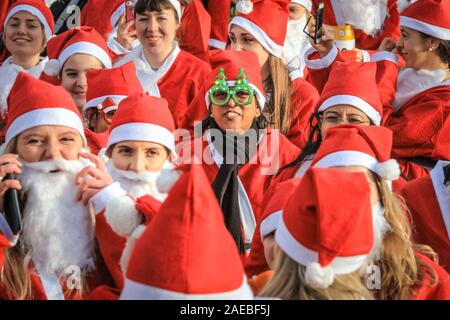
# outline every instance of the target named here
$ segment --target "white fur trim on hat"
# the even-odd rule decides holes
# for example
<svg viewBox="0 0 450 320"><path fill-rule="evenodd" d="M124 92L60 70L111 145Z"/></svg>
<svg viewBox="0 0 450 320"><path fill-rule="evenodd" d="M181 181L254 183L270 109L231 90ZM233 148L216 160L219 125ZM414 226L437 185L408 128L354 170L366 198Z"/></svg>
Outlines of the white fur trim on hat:
<svg viewBox="0 0 450 320"><path fill-rule="evenodd" d="M126 279L124 287L120 297L121 300L253 300L253 294L248 284L247 278L244 275L243 281L240 287L231 291L218 293L198 294L189 294L167 290L139 283L130 279Z"/></svg>
<svg viewBox="0 0 450 320"><path fill-rule="evenodd" d="M105 50L93 43L84 41L74 43L66 48L60 53L58 58L59 66L54 62L51 62L53 59L46 63L51 63L48 71L52 73L47 75L54 76L60 73L62 68L67 60L72 56L76 54L87 54L92 56L98 59L104 66L104 67L109 69L112 68L112 61L110 56ZM44 68L45 73L47 68Z"/></svg>
<svg viewBox="0 0 450 320"><path fill-rule="evenodd" d="M376 168L375 166L375 171L379 176L385 180L389 180L392 181L397 180L400 176L401 173L400 168L398 163L395 159L391 159L389 160L381 163L377 163Z"/></svg>
<svg viewBox="0 0 450 320"><path fill-rule="evenodd" d="M83 112L90 108L97 108L101 103L105 101L105 99L109 98L113 100L115 104L115 106L118 106L122 100L123 100L128 97L124 95L105 95L107 96L103 96L96 98L92 99L86 102L86 103L83 108Z"/></svg>
<svg viewBox="0 0 450 320"><path fill-rule="evenodd" d="M179 0L169 0L169 1L174 7L177 13L178 17L178 18L181 22L182 16L182 12L181 5Z"/></svg>
<svg viewBox="0 0 450 320"><path fill-rule="evenodd" d="M170 168L162 168L161 172L156 181L156 185L160 193L169 193L172 188L181 176L181 174L178 170Z"/></svg>
<svg viewBox="0 0 450 320"><path fill-rule="evenodd" d="M16 118L11 124L6 132L5 143L7 144L16 136L24 131L37 126L52 125L65 126L76 130L82 138L85 146L87 143L81 118L74 112L65 108L42 108L27 112Z"/></svg>
<svg viewBox="0 0 450 320"><path fill-rule="evenodd" d="M254 89L256 98L260 109L263 110L265 106L266 99L265 97L258 88L258 87L250 83L250 86ZM209 111L211 103L209 93L211 89L207 91L205 95L205 99L206 105ZM235 86L236 82L237 81L233 80L231 81L227 81L227 85L230 86Z"/></svg>
<svg viewBox="0 0 450 320"><path fill-rule="evenodd" d="M143 217L136 209L136 204L134 200L128 195L112 198L110 202L106 207L105 212L105 217L108 223L115 232L120 235L127 237L129 237L138 226L142 223Z"/></svg>
<svg viewBox="0 0 450 320"><path fill-rule="evenodd" d="M306 267L307 267L314 262L319 263L319 256L318 252L309 249L304 246L293 237L287 228L284 222L283 216L279 220L279 224L275 236L275 240L282 250L294 260L298 263ZM349 274L359 269L365 262L368 255L357 255L359 256L336 257L328 266L333 269L334 274L338 275L341 274Z"/></svg>
<svg viewBox="0 0 450 320"><path fill-rule="evenodd" d="M283 46L276 43L268 36L266 32L257 25L251 21L241 16L237 16L230 22L228 31L230 32L232 25L237 25L244 29L253 35L260 44L268 51L273 55L279 58L283 58Z"/></svg>
<svg viewBox="0 0 450 320"><path fill-rule="evenodd" d="M57 59L49 59L51 60L47 61L44 67L44 73L49 76L54 76L52 77L58 76L61 70L61 65Z"/></svg>
<svg viewBox="0 0 450 320"><path fill-rule="evenodd" d="M282 213L282 209L278 211L273 213L269 215L263 220L262 221L260 227L260 235L262 240L271 233L275 231L276 231L278 225L281 218Z"/></svg>
<svg viewBox="0 0 450 320"><path fill-rule="evenodd" d="M11 90L16 80L19 70L15 65L11 64L5 64L2 68L0 75L0 113L4 118L8 111L8 107L7 100L9 96Z"/></svg>
<svg viewBox="0 0 450 320"><path fill-rule="evenodd" d="M414 30L422 32L426 34L434 37L441 40L450 40L450 29L441 27L424 22L419 20L404 16L400 16L400 25L410 28Z"/></svg>
<svg viewBox="0 0 450 320"><path fill-rule="evenodd" d="M222 41L215 39L209 39L208 44L211 47L216 48L221 50L225 50L226 48L226 43Z"/></svg>
<svg viewBox="0 0 450 320"><path fill-rule="evenodd" d="M236 11L243 14L248 14L252 12L253 10L253 4L251 0L239 0L239 1L236 5Z"/></svg>
<svg viewBox="0 0 450 320"><path fill-rule="evenodd" d="M366 114L376 125L380 125L381 121L381 115L377 110L364 100L359 97L351 95L336 95L329 98L322 103L319 108L319 111L324 111L333 106L342 104L354 106Z"/></svg>
<svg viewBox="0 0 450 320"><path fill-rule="evenodd" d="M176 157L175 140L173 133L164 127L158 125L146 123L140 123L135 122L131 123L126 123L114 128L111 132L107 144L107 148L116 143L123 141L148 141L158 143L168 148L171 152L174 157Z"/></svg>
<svg viewBox="0 0 450 320"><path fill-rule="evenodd" d="M332 268L328 266L323 268L319 263L315 262L310 262L306 267L305 280L306 284L313 288L319 288L324 289L328 287L333 284L334 280L334 272Z"/></svg>
<svg viewBox="0 0 450 320"><path fill-rule="evenodd" d="M30 5L22 4L24 5L19 5L15 7L11 10L10 11L4 21L4 26L3 30L5 30L8 22L11 17L17 13L21 11L26 11L37 17L44 27L44 32L46 40L47 41L52 37L53 33L45 17L41 11L35 7Z"/></svg>
<svg viewBox="0 0 450 320"><path fill-rule="evenodd" d="M308 0L292 0L289 2L301 5L306 8L310 13L312 9L312 1Z"/></svg>

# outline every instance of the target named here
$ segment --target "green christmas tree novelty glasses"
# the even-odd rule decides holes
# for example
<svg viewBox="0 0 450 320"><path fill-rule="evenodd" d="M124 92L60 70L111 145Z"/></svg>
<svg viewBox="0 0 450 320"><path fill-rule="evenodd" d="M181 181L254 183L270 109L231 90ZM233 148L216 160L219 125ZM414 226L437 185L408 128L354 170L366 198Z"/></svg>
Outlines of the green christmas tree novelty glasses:
<svg viewBox="0 0 450 320"><path fill-rule="evenodd" d="M248 81L243 68L240 68L238 76L234 85L228 86L227 79L224 73L224 69L220 67L219 73L216 77L213 87L210 89L209 93L210 101L215 105L220 106L224 106L228 104L231 98L238 106L245 106L251 104L253 100L255 92Z"/></svg>

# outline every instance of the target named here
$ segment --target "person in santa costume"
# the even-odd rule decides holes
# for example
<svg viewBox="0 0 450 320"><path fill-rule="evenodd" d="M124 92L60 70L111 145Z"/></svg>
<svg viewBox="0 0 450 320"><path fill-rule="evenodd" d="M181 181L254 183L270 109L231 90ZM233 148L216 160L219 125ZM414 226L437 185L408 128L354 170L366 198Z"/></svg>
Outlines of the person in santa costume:
<svg viewBox="0 0 450 320"><path fill-rule="evenodd" d="M144 91L136 75L134 64L130 62L120 67L109 69L101 69L88 71L86 75L87 83L86 103L83 108L83 113L86 123L85 133L91 153L97 155L101 149L106 147L109 134L108 129L121 101L131 95Z"/></svg>
<svg viewBox="0 0 450 320"><path fill-rule="evenodd" d="M289 18L287 28L286 37L284 45L284 55L291 78L295 78L300 77L305 78L305 73L304 54L310 47L309 39L303 31L306 25L312 9L312 2L309 0L291 0L289 4Z"/></svg>
<svg viewBox="0 0 450 320"><path fill-rule="evenodd" d="M137 243L132 253L126 275L125 285L121 295L121 300L208 300L212 299L229 300L249 300L254 297L248 284L235 243L225 225L221 209L209 184L209 179L199 163L179 168L181 172L181 177L174 176L160 183L170 192L168 197Z"/></svg>
<svg viewBox="0 0 450 320"><path fill-rule="evenodd" d="M417 1L402 12L401 18L402 34L398 43L390 39L385 39L378 52L371 57L371 61L377 61L377 80L380 97L383 102L384 108L382 123L394 132L394 140L392 156L400 161L402 169L402 176L409 180L426 175L429 169L433 167L436 160L443 159L450 159L449 148L440 148L437 144L437 139L447 122L450 97L449 82L450 78L449 65L450 18L450 7L446 1L435 0ZM312 45L318 52L320 59L314 59L314 53L306 60L315 70L317 83L326 83L333 62L344 60L334 45L330 37L325 33L319 45ZM405 61L406 67L399 71L391 66L397 60L395 52L399 53ZM432 151L439 148L439 154Z"/></svg>
<svg viewBox="0 0 450 320"><path fill-rule="evenodd" d="M87 143L84 134L82 118L70 95L62 88L34 78L21 71L16 78L8 99L8 118L4 152L0 159L2 179L6 174L16 174L17 179L1 181L2 198L6 190L13 188L18 190L23 226L22 232L14 235L4 215L0 215L1 234L8 240L1 272L0 295L2 299L79 299L88 296L91 290L102 284L110 283L111 279L103 264L103 259L96 249L94 224L88 207L80 201L77 192L78 174L88 166L92 165L89 154L84 152Z"/></svg>
<svg viewBox="0 0 450 320"><path fill-rule="evenodd" d="M45 4L42 0L19 0L10 6L2 22L3 38L2 40L6 50L10 55L2 64L0 68L0 74L9 73L12 67L30 74L36 78L39 78L48 59L40 55L45 51L47 42L49 41L53 34L54 23L52 14Z"/></svg>
<svg viewBox="0 0 450 320"><path fill-rule="evenodd" d="M119 289L123 287L123 272L126 268L129 256L135 242L148 224L167 195L158 190L156 183L158 177L165 174L163 168L172 168L172 161L176 158L175 139L173 132L175 128L167 102L163 99L149 96L141 92L131 95L120 103L109 129L109 137L104 153L106 157L106 165L102 164L97 156L99 166L83 173L96 177L85 185L83 192L83 200L92 202L96 216L96 232L99 243L100 249ZM143 202L147 203L147 208L154 208L143 213L135 208Z"/></svg>
<svg viewBox="0 0 450 320"><path fill-rule="evenodd" d="M366 262L374 245L370 194L365 175L361 173L345 173L337 170L312 168L307 173L283 208L275 234L276 252L274 275L261 292L261 296L276 297L288 300L350 300L373 299L360 275L360 270Z"/></svg>
<svg viewBox="0 0 450 320"><path fill-rule="evenodd" d="M270 178L280 167L291 161L299 150L278 131L267 128L267 122L261 111L265 104L259 66L256 55L252 52L220 51L215 58L216 67L207 81L210 88L203 97L209 112L208 116L196 127L194 140L180 144L181 162L186 163L196 162L200 159L223 211L227 227L233 236L242 256L249 249L257 221L261 213L261 204L264 198L264 189Z"/></svg>
<svg viewBox="0 0 450 320"><path fill-rule="evenodd" d="M203 82L210 72L210 66L204 62L185 51L180 49L178 44L175 40L176 33L180 25L181 6L178 0L139 0L135 7L135 24L137 35L141 45L134 49L117 62L116 67L131 61L135 64L138 77L145 91L154 96L161 97L167 100L176 126L179 126L187 109Z"/></svg>
<svg viewBox="0 0 450 320"><path fill-rule="evenodd" d="M90 70L106 68L110 69L112 66L111 56L104 40L96 30L91 27L74 28L52 38L47 45L47 51L49 59L45 66L41 79L54 84L61 84L71 95L76 104L81 111L86 103L87 82L86 77L86 73Z"/></svg>
<svg viewBox="0 0 450 320"><path fill-rule="evenodd" d="M240 51L252 51L257 55L260 65L266 104L262 110L268 119L271 128L278 129L292 142L300 148L305 146L308 136L308 120L319 98L317 92L313 86L300 77L293 79L289 78L289 70L286 66L284 59L283 48L285 42L289 13L288 8L289 0L241 0L236 6L237 14L230 23L229 27L230 49ZM273 19L274 15L278 19Z"/></svg>
<svg viewBox="0 0 450 320"><path fill-rule="evenodd" d="M364 126L375 125L380 125L383 112L383 106L378 93L376 81L375 82L377 69L374 63L361 63L353 62L351 63L335 63L330 73L329 79L322 90L321 97L310 120L310 133L308 141L305 147L301 151L293 162L282 168L272 180L271 186L283 181L296 177L302 177L310 166L318 149L325 138L329 129L343 123L356 124ZM313 71L310 75L314 75Z"/></svg>
<svg viewBox="0 0 450 320"><path fill-rule="evenodd" d="M312 163L312 167L321 168L336 168L348 172L364 172L371 191L370 195L374 224L375 247L370 254L370 264L380 268L381 275L380 288L373 292L376 299L415 299L419 300L450 299L450 278L443 268L437 265L432 259L435 254L431 248L425 245L413 243L411 237L412 231L405 214L405 209L398 197L391 191L390 182L399 178L400 170L398 163L390 157L393 138L393 133L384 127L349 125L344 125L329 129L326 139L322 143ZM370 277L370 273L364 272L364 277Z"/></svg>
<svg viewBox="0 0 450 320"><path fill-rule="evenodd" d="M352 25L355 36L355 48L362 56L363 61L370 61L370 56L368 50L377 50L385 38L392 38L398 40L400 36L399 13L397 6L397 0L313 0L313 14L315 14L317 7L319 3L324 3L324 8L323 23L330 26L335 26Z"/></svg>
<svg viewBox="0 0 450 320"><path fill-rule="evenodd" d="M450 273L450 191L449 182L450 178L449 161L439 161L431 171L429 175L411 181L399 192L405 200L411 214L411 218L413 233L413 237L416 242L426 244L433 248L438 255L440 265Z"/></svg>

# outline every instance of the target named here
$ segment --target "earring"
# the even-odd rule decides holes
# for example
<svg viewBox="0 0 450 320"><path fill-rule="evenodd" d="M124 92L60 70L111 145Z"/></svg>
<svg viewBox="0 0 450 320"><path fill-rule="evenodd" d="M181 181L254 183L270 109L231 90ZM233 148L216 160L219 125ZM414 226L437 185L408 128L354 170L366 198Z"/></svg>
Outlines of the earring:
<svg viewBox="0 0 450 320"><path fill-rule="evenodd" d="M430 46L429 51L433 51L433 48L431 47Z"/></svg>

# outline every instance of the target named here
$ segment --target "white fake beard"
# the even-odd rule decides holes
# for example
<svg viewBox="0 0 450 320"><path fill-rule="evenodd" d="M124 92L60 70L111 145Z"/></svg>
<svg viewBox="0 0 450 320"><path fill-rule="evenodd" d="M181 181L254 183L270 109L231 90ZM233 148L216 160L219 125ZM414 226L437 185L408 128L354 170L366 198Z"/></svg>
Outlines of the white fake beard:
<svg viewBox="0 0 450 320"><path fill-rule="evenodd" d="M139 173L123 170L117 169L114 165L112 160L108 160L106 165L109 173L110 173L114 181L119 182L120 186L129 194L134 197L137 198L141 197L145 195L149 195L162 202L166 199L167 195L166 193L160 193L156 185L156 181L161 172L162 171L155 172L151 172L147 171ZM167 160L163 167L170 167L173 165Z"/></svg>
<svg viewBox="0 0 450 320"><path fill-rule="evenodd" d="M303 31L307 21L306 15L298 20L288 20L287 31L284 46L284 51L285 59L290 68L299 69L302 65L304 52L310 47L309 40L307 36Z"/></svg>
<svg viewBox="0 0 450 320"><path fill-rule="evenodd" d="M381 253L384 237L387 232L391 230L390 226L386 220L385 215L385 210L381 203L376 203L378 204L372 205L372 216L374 239L374 245L369 255L368 259L371 264L381 259Z"/></svg>
<svg viewBox="0 0 450 320"><path fill-rule="evenodd" d="M443 82L447 76L448 70L443 69L435 70L416 70L412 68L403 68L399 73L397 83L397 88L394 100L392 104L393 108L397 111L406 103L412 98L418 94L431 88Z"/></svg>
<svg viewBox="0 0 450 320"><path fill-rule="evenodd" d="M94 225L87 207L75 199L76 195L76 188L75 179L78 172L85 167L91 164L88 160L82 159L70 161L66 160L47 161L32 163L23 162L22 172L19 176L22 187L21 193L25 193L26 202L23 214L23 239L28 250L27 255L39 269L50 274L55 274L60 277L71 273L70 269L76 266L83 272L92 270L95 266L94 248L95 244L95 234ZM50 172L58 169L58 172Z"/></svg>
<svg viewBox="0 0 450 320"><path fill-rule="evenodd" d="M339 7L342 14L341 20L336 15L338 25L349 24L356 28L361 30L368 35L375 36L382 30L387 14L387 6L388 0L347 0L343 1L338 1L337 4ZM337 1L332 1L334 5ZM337 10L332 10L336 12Z"/></svg>

